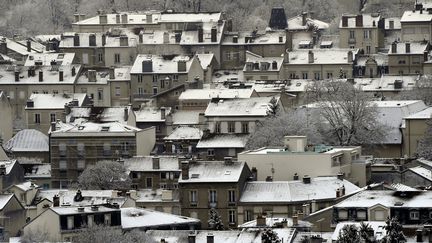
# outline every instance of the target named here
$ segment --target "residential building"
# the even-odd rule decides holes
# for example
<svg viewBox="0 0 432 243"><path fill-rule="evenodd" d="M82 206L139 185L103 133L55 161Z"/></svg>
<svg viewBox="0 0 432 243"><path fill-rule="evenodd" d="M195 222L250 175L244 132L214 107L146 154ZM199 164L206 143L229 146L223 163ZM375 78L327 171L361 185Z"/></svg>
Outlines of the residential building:
<svg viewBox="0 0 432 243"><path fill-rule="evenodd" d="M52 122L56 122L58 120L65 120L65 106L67 110L71 107L77 107L88 106L92 103L89 98L86 94L78 93L72 94L32 94L27 101L27 104L25 108L26 112L26 124L28 129L34 129L39 131L47 135Z"/></svg>
<svg viewBox="0 0 432 243"><path fill-rule="evenodd" d="M108 83L110 87L109 93L111 97L111 101L110 102L111 106L126 106L131 104L132 93L130 87L130 74L131 66L125 66L118 68L109 68L109 76Z"/></svg>
<svg viewBox="0 0 432 243"><path fill-rule="evenodd" d="M417 149L419 141L424 137L427 131L428 127L428 123L432 116L432 108L430 107L424 109L417 112L411 113L410 115L403 117L405 125L402 130L403 134L404 144L403 152L404 150L404 155L411 158L416 156Z"/></svg>
<svg viewBox="0 0 432 243"><path fill-rule="evenodd" d="M313 178L325 175L336 175L340 173L344 174L346 179L360 186L365 186L367 181L367 165L361 159L361 147L348 147L336 147L321 145L314 146L307 143L307 138L303 136L285 136L285 147L281 148L262 148L255 150L242 152L238 154L238 159L242 161L246 161L251 168L255 168L258 172L257 177L257 181L263 181L270 177L273 181L289 180L299 177L309 176Z"/></svg>
<svg viewBox="0 0 432 243"><path fill-rule="evenodd" d="M180 202L183 215L198 219L203 223L201 227L205 229L209 228L208 222L210 209L214 209L218 212L225 227L230 228L236 228L238 223L238 213L237 208L239 200L242 195L242 191L246 182L251 175L249 168L245 162L235 162L230 158L226 158L225 161L219 161L203 162L194 160L181 162L181 176L179 179Z"/></svg>
<svg viewBox="0 0 432 243"><path fill-rule="evenodd" d="M0 233L0 237L2 241L8 241L10 237L18 236L21 231L22 227L26 224L26 216L25 209L17 198L14 194L1 194L0 197L1 204L0 205L0 226L1 230Z"/></svg>
<svg viewBox="0 0 432 243"><path fill-rule="evenodd" d="M110 77L110 72L112 72L112 68L110 69L104 69L101 68L97 69L86 69L81 71L75 85L75 93L81 93L86 94L90 99L93 106L103 107L107 107L111 106L111 96L112 96L110 84L107 82Z"/></svg>
<svg viewBox="0 0 432 243"><path fill-rule="evenodd" d="M259 181L247 182L243 190L238 206L238 214L239 224L245 223L254 219L259 215L263 215L268 218L279 217L291 217L296 216L298 212L302 212L305 216L335 204L336 203L349 195L355 194L360 188L356 186L342 177L320 177L312 178L305 176L299 180L287 181Z"/></svg>
<svg viewBox="0 0 432 243"><path fill-rule="evenodd" d="M106 40L106 44L104 45L105 57L105 66L110 67L121 67L127 65L129 66L133 64L137 56L138 50L137 46L138 44L138 36L132 33L126 31L122 31L126 33L124 33L114 37L112 32L111 36L107 36Z"/></svg>
<svg viewBox="0 0 432 243"><path fill-rule="evenodd" d="M388 55L382 54L369 54L371 55L360 56L358 57L354 67L354 76L362 78L362 77L367 78L379 78L384 75L389 73L388 60Z"/></svg>
<svg viewBox="0 0 432 243"><path fill-rule="evenodd" d="M402 43L398 43L394 42L391 46L391 50L389 50L388 55L388 60L389 74L394 75L418 75L423 73L423 63L428 61L429 57L430 45L426 42L414 42L412 43L408 42Z"/></svg>
<svg viewBox="0 0 432 243"><path fill-rule="evenodd" d="M246 81L253 80L281 80L284 78L283 73L283 65L284 57L263 57L250 52L246 50L246 63L243 69L243 73Z"/></svg>
<svg viewBox="0 0 432 243"><path fill-rule="evenodd" d="M65 107L64 113L65 113L63 121L67 123L78 124L84 122L107 123L118 122L125 125L132 126L136 126L136 119L135 114L131 107L132 106L116 107L96 107L92 106L88 107L71 107L67 106L69 107Z"/></svg>
<svg viewBox="0 0 432 243"><path fill-rule="evenodd" d="M31 40L32 39L23 40L11 39L4 37L0 37L0 53L9 57L15 60L19 64L23 64L29 55L40 53L43 53L45 50L45 46Z"/></svg>
<svg viewBox="0 0 432 243"><path fill-rule="evenodd" d="M27 207L27 206L31 205L35 197L39 187L34 183L30 181L26 181L21 183L12 185L12 186L7 189L8 192L13 193L23 206Z"/></svg>
<svg viewBox="0 0 432 243"><path fill-rule="evenodd" d="M172 129L173 130L169 135L164 138L165 144L165 148L167 153L179 154L188 155L197 154L197 149L196 147L199 141L203 137L203 132L200 128L196 127L186 126L179 126Z"/></svg>
<svg viewBox="0 0 432 243"><path fill-rule="evenodd" d="M9 116L1 116L0 119L0 137L3 142L4 142L12 138L13 132L13 116L11 115L7 115ZM12 105L11 107L10 97L7 96L5 92L0 90L0 112L3 114L12 114Z"/></svg>
<svg viewBox="0 0 432 243"><path fill-rule="evenodd" d="M342 15L342 17L339 26L339 38L340 36L339 44L340 48L360 49L366 54L373 54L378 53L381 48L384 48L384 32L385 26L384 19L378 14L366 14L362 14L354 15Z"/></svg>
<svg viewBox="0 0 432 243"><path fill-rule="evenodd" d="M105 59L105 49L104 47L107 41L107 36L105 33L101 33L97 32L93 33L67 32L61 35L61 38L59 48L61 52L70 53L74 53L74 63L81 64L84 66L90 66L92 67L97 66L101 67L106 66Z"/></svg>
<svg viewBox="0 0 432 243"><path fill-rule="evenodd" d="M84 122L80 124L72 124L57 122L52 124L49 132L50 144L50 160L52 168L52 183L55 188L64 188L77 179L80 173L89 165L95 164L98 160L115 160L124 157L129 157L139 155L149 155L155 144L155 128L141 129L116 122L100 123L88 122Z"/></svg>
<svg viewBox="0 0 432 243"><path fill-rule="evenodd" d="M136 207L148 209L161 212L170 213L176 215L181 215L181 210L179 198L179 190L159 189L141 189L136 191L131 189L129 192L130 198L135 201Z"/></svg>
<svg viewBox="0 0 432 243"><path fill-rule="evenodd" d="M204 53L197 53L196 56L199 61L204 72L203 78L202 79L204 83L209 83L211 82L214 71L219 67L219 64L216 58L215 59L215 54L211 53L208 54Z"/></svg>
<svg viewBox="0 0 432 243"><path fill-rule="evenodd" d="M400 20L402 32L402 41L406 42L411 41L424 41L422 40L430 41L432 40L431 29L432 21L432 17L430 9L426 9L423 5L423 3L418 3L416 2L414 10L408 10L404 12Z"/></svg>
<svg viewBox="0 0 432 243"><path fill-rule="evenodd" d="M24 171L23 167L15 160L11 159L10 160L6 160L0 161L0 188L1 192L4 192L13 185L18 184L24 182Z"/></svg>

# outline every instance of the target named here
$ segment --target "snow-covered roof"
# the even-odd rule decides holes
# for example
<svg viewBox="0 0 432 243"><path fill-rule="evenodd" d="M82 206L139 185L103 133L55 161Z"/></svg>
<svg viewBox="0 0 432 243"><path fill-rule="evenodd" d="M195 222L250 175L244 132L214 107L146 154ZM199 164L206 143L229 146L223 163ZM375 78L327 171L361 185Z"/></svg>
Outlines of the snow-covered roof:
<svg viewBox="0 0 432 243"><path fill-rule="evenodd" d="M302 15L298 15L296 16L291 18L287 20L288 26L288 30L304 30L308 29L308 25L313 25L317 27L319 28L317 29L323 30L329 28L329 24L319 20L310 18L308 16L306 19L306 25L303 25L302 19Z"/></svg>
<svg viewBox="0 0 432 243"><path fill-rule="evenodd" d="M418 22L426 22L430 23L432 20L432 15L430 14L426 11L421 11L423 12L416 10L418 11L416 11L409 10L404 12L400 20L401 23Z"/></svg>
<svg viewBox="0 0 432 243"><path fill-rule="evenodd" d="M252 116L263 117L268 116L276 105L278 100L274 97L253 97L246 99L220 100L217 102L213 102L209 103L205 112L206 117L224 116L237 117L248 117Z"/></svg>
<svg viewBox="0 0 432 243"><path fill-rule="evenodd" d="M266 182L262 181L250 182L247 183L239 202L248 203L287 203L311 200L331 200L336 198L336 190L344 186L345 188L345 194L351 194L361 189L347 180L341 180L336 177L319 177L315 178L311 178L311 183L307 184L300 180L294 181L282 181Z"/></svg>
<svg viewBox="0 0 432 243"><path fill-rule="evenodd" d="M13 137L5 143L4 148L5 150L13 152L31 152L29 151L38 152L49 152L49 140L48 136L37 130L33 129L25 129L20 131Z"/></svg>
<svg viewBox="0 0 432 243"><path fill-rule="evenodd" d="M121 206L126 201L126 197L119 197L117 191L111 190L81 190L82 200L78 201L74 199L77 194L77 190L53 189L46 190L39 190L36 196L36 204L45 199L47 199L52 202L55 195L59 196L60 206L79 206L102 205L108 203L117 203Z"/></svg>
<svg viewBox="0 0 432 243"><path fill-rule="evenodd" d="M359 49L338 49L332 48L334 49L324 49L302 50L297 50L288 52L289 58L289 62L283 65L294 65L305 64L309 65L322 64L350 64L348 61L348 52L352 51L353 55L353 60L355 60ZM314 58L313 63L309 63L309 50L313 53Z"/></svg>
<svg viewBox="0 0 432 243"><path fill-rule="evenodd" d="M164 140L198 140L202 138L203 132L201 129L194 127L184 126L180 126L176 128L169 134L169 135L164 138Z"/></svg>
<svg viewBox="0 0 432 243"><path fill-rule="evenodd" d="M210 65L213 59L215 58L213 53L207 54L203 53L199 54L199 52L196 56L200 63L203 70L206 70Z"/></svg>
<svg viewBox="0 0 432 243"><path fill-rule="evenodd" d="M284 59L283 57L264 57L248 51L246 51L246 62L243 68L243 72L249 72L253 71L262 72L279 72L282 68L282 66ZM251 68L250 64L258 64L258 69L252 68ZM273 62L277 65L275 69L273 69Z"/></svg>
<svg viewBox="0 0 432 243"><path fill-rule="evenodd" d="M388 188L392 190L402 192L406 192L419 191L418 189L411 187L401 183L392 183L389 185L385 185L384 183L385 188Z"/></svg>
<svg viewBox="0 0 432 243"><path fill-rule="evenodd" d="M431 182L432 182L432 171L429 169L425 168L421 166L418 166L410 168L408 170L418 175Z"/></svg>
<svg viewBox="0 0 432 243"><path fill-rule="evenodd" d="M122 159L124 160L124 165L127 171L180 171L179 166L178 158L175 156L157 156L159 159L159 168L153 168L153 163L152 163L154 156L134 156L136 157Z"/></svg>
<svg viewBox="0 0 432 243"><path fill-rule="evenodd" d="M12 159L10 160L6 160L0 161L0 165L2 166L4 165L6 169L6 174L9 174L14 166L16 162L16 160L12 160Z"/></svg>
<svg viewBox="0 0 432 243"><path fill-rule="evenodd" d="M128 136L135 136L135 133L141 131L141 129L131 126L126 125L118 122L100 123L88 122L84 122L80 124L70 124L59 122L57 122L55 131L50 130L51 136L84 136L96 134L98 136L121 136L119 135Z"/></svg>
<svg viewBox="0 0 432 243"><path fill-rule="evenodd" d="M21 41L17 41L1 36L0 37L0 41L5 42L6 42L7 46L8 49L19 54L24 56L27 55L34 53L40 53L44 51L44 48L41 49L37 47L41 47L38 45L33 45L37 42L31 42L32 45L31 52L28 52L27 49L27 43L26 45L27 40Z"/></svg>
<svg viewBox="0 0 432 243"><path fill-rule="evenodd" d="M157 190L149 189L141 189L136 192L136 197L135 202L139 203L152 202L164 203L165 202L179 202L179 194L178 190L173 190L171 191L172 195L172 200L164 200L162 196L164 189L155 189Z"/></svg>
<svg viewBox="0 0 432 243"><path fill-rule="evenodd" d="M72 94L32 94L29 98L29 100L33 101L33 106L30 107L28 106L25 107L26 110L40 109L57 110L63 110L65 105L70 103L74 100L78 100L78 106L82 106L87 96L87 94L83 93L76 93Z"/></svg>
<svg viewBox="0 0 432 243"><path fill-rule="evenodd" d="M123 107L70 107L70 113L66 115L66 121L69 123L76 123L78 124L84 121L89 121L90 119L101 122L118 122L123 123L128 122L124 119L126 118L124 114L126 108L128 110L128 114L133 112L130 106L125 106Z"/></svg>
<svg viewBox="0 0 432 243"><path fill-rule="evenodd" d="M35 66L37 62L39 64L37 65L46 66L51 66L51 62L54 61L56 62L56 65L65 66L71 65L75 56L75 53L33 53L28 56L25 62L24 66Z"/></svg>
<svg viewBox="0 0 432 243"><path fill-rule="evenodd" d="M26 85L30 84L37 85L55 84L58 85L69 85L74 84L77 77L77 75L72 76L72 69L75 68L75 72L79 73L82 65L75 64L63 66L58 69L57 67L45 66L39 67L34 70L35 75L28 75L29 69L32 69L34 67L20 66L15 67L10 65L0 65L0 84ZM59 70L63 70L63 81L59 81ZM15 82L15 75L14 71L19 71L19 80ZM43 81L39 81L39 74L42 70L43 77Z"/></svg>
<svg viewBox="0 0 432 243"><path fill-rule="evenodd" d="M219 83L232 82L237 83L237 82L245 80L243 70L237 70L222 70L214 71L212 78L212 83Z"/></svg>
<svg viewBox="0 0 432 243"><path fill-rule="evenodd" d="M224 36L224 40L222 41L222 45L260 45L279 44L284 45L286 41L286 33L283 31L272 30L270 31L258 31L255 35L251 31L247 31L233 32L229 33ZM237 42L233 41L234 37L237 37Z"/></svg>
<svg viewBox="0 0 432 243"><path fill-rule="evenodd" d="M420 208L429 207L432 203L432 191L413 192L415 193L409 197L397 196L397 192L396 194L395 191L385 190L365 190L354 195L335 205L335 207L340 208L351 208L355 207L368 208L380 204L384 206L389 208L393 207L416 208Z"/></svg>
<svg viewBox="0 0 432 243"><path fill-rule="evenodd" d="M4 208L14 195L15 194L0 194L0 210L3 210Z"/></svg>
<svg viewBox="0 0 432 243"><path fill-rule="evenodd" d="M18 184L14 184L13 186L18 188L23 191L26 192L33 189L38 188L38 187L39 186L34 183L30 181L25 181L27 182L23 182Z"/></svg>
<svg viewBox="0 0 432 243"><path fill-rule="evenodd" d="M416 87L416 81L418 78L418 76L407 76L409 75L403 76L384 75L377 78L354 78L355 85L362 90L367 92L371 92L390 91L399 92L404 90L408 90L412 89ZM399 88L395 87L395 82L399 82L402 86Z"/></svg>
<svg viewBox="0 0 432 243"><path fill-rule="evenodd" d="M102 42L102 36L104 33L64 33L59 46L61 48L77 48L90 47L89 43L90 35L95 35L96 45L95 47L103 47ZM74 34L78 34L79 38L79 44L78 46L74 46ZM108 36L107 39L108 41Z"/></svg>
<svg viewBox="0 0 432 243"><path fill-rule="evenodd" d="M192 63L193 59L192 57L182 55L172 56L151 55L143 54L139 54L136 58L130 72L132 74L155 73L160 74L164 73L168 74L177 73L188 73ZM143 61L152 61L152 72L143 72ZM186 62L186 69L183 71L178 71L178 62Z"/></svg>
<svg viewBox="0 0 432 243"><path fill-rule="evenodd" d="M172 114L172 119L173 125L198 125L199 123L199 114L203 112L199 111L188 111L180 110L178 111L177 111Z"/></svg>
<svg viewBox="0 0 432 243"><path fill-rule="evenodd" d="M386 228L385 230L386 224L386 222L382 221L365 221L364 224L366 224L372 228L374 232L375 239L378 241L382 240L383 238L387 233ZM341 222L336 225L335 231L333 233L332 237L331 237L333 242L337 242L340 232L343 228L345 226L349 225L353 225L357 227L358 228L360 228L361 224L361 222Z"/></svg>
<svg viewBox="0 0 432 243"><path fill-rule="evenodd" d="M227 99L244 99L249 98L251 97L253 93L253 89L188 89L184 91L183 91L179 97L179 100L211 100L212 98Z"/></svg>
<svg viewBox="0 0 432 243"><path fill-rule="evenodd" d="M79 211L79 207L75 206L71 207L72 206L66 206L64 207L50 207L49 210L51 210L55 212L56 214L61 215L65 215L84 214L93 214L97 212L112 212L119 211L119 209L104 207L106 206L98 206L98 207L97 211L93 211L90 206L83 207L84 209L83 211Z"/></svg>
<svg viewBox="0 0 432 243"><path fill-rule="evenodd" d="M344 27L342 25L342 19L340 21L339 28L378 28L378 21L381 20L381 16L380 15L368 14L363 13L362 16L362 23L363 23L361 27L356 27L356 15L347 15L348 19L348 25ZM344 16L341 18L346 17Z"/></svg>
<svg viewBox="0 0 432 243"><path fill-rule="evenodd" d="M136 118L136 122L165 122L166 118L162 118L162 111L160 108L149 106L151 107L145 106L138 110L139 111L134 111L135 113ZM171 114L171 107L166 107L165 110L165 117Z"/></svg>
<svg viewBox="0 0 432 243"><path fill-rule="evenodd" d="M266 217L266 225L264 226L257 226L257 223L256 219L251 221L246 222L240 225L237 227L241 229L246 228L244 229L253 228L268 228L266 227L275 228L280 227L280 226L285 220L287 223L287 227L292 227L294 226L292 218L284 218L270 217ZM313 225L312 224L306 221L298 220L298 225L297 223L296 227L310 227Z"/></svg>
<svg viewBox="0 0 432 243"><path fill-rule="evenodd" d="M189 162L189 178L187 179L179 178L179 183L202 183L209 182L213 183L220 182L238 182L240 178L242 172L247 163L243 162L239 162L235 161L230 164L227 164L223 161L213 161L205 162L198 161L194 162Z"/></svg>
<svg viewBox="0 0 432 243"><path fill-rule="evenodd" d="M247 134L243 135L225 134L220 134L210 137L206 138L202 138L198 143L196 147L197 148L203 149L212 148L245 148L248 137L248 135Z"/></svg>
<svg viewBox="0 0 432 243"><path fill-rule="evenodd" d="M357 59L356 67L357 66L362 66L362 67L366 66L367 60L376 62L378 66L388 66L388 55L380 53L377 54L370 54L367 56L359 56Z"/></svg>
<svg viewBox="0 0 432 243"><path fill-rule="evenodd" d="M30 173L26 173L25 176L26 179L43 178L51 178L51 164L45 163L47 164L37 164L32 166L32 170Z"/></svg>
<svg viewBox="0 0 432 243"><path fill-rule="evenodd" d="M130 81L130 71L132 67L133 66L123 66L121 67L116 67L114 70L114 77L116 78L112 79L114 80L108 79L108 81Z"/></svg>
<svg viewBox="0 0 432 243"><path fill-rule="evenodd" d="M200 220L198 219L177 215L146 209L140 208L121 208L121 223L123 229L144 228L155 228L161 226L167 226L174 227L182 225L195 225L200 223Z"/></svg>
<svg viewBox="0 0 432 243"><path fill-rule="evenodd" d="M404 119L408 119L412 120L417 119L428 119L432 118L432 107L429 107L425 109L418 112L412 114L408 116L404 117Z"/></svg>
<svg viewBox="0 0 432 243"><path fill-rule="evenodd" d="M216 23L208 22L203 22L202 25L203 37L203 41L199 43L198 34L198 30L183 30L181 36L180 45L201 45L199 46L206 45L219 45L223 38L224 22L220 25ZM211 34L212 28L216 28L216 41L213 42L211 38Z"/></svg>
<svg viewBox="0 0 432 243"><path fill-rule="evenodd" d="M396 44L396 53L392 52L392 47L390 46L389 48L388 55L423 55L424 52L428 50L429 43L417 42L409 42L410 48L409 52L406 52L406 43L409 43L407 42L400 42Z"/></svg>

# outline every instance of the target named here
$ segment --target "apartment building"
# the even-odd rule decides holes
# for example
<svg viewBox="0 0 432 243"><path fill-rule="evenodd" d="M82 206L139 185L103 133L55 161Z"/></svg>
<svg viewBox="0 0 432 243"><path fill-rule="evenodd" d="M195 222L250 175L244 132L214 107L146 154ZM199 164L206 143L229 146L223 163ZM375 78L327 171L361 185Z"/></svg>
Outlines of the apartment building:
<svg viewBox="0 0 432 243"><path fill-rule="evenodd" d="M61 35L59 50L66 53L75 53L74 63L81 64L85 66L105 66L105 51L104 47L107 41L107 35L104 33L88 33L70 32L66 32Z"/></svg>
<svg viewBox="0 0 432 243"><path fill-rule="evenodd" d="M107 107L111 106L111 96L117 93L112 94L110 85L108 81L112 72L113 72L113 68L108 69L102 68L98 68L96 69L83 69L80 73L75 84L75 92L78 93L88 94L87 95L91 101L92 105L99 107Z"/></svg>
<svg viewBox="0 0 432 243"><path fill-rule="evenodd" d="M109 82L111 100L110 104L113 106L125 106L131 104L131 99L132 93L130 87L130 74L131 66L124 66L117 68L110 68L109 73L108 84Z"/></svg>
<svg viewBox="0 0 432 243"><path fill-rule="evenodd" d="M378 49L384 48L384 27L385 29L384 19L378 14L360 14L356 15L343 15L340 22L339 27L339 44L340 48L360 49L366 54L375 54L380 50Z"/></svg>
<svg viewBox="0 0 432 243"><path fill-rule="evenodd" d="M0 54L7 56L13 60L22 65L25 61L27 57L31 55L45 52L45 46L42 45L29 39L25 40L11 39L4 37L0 37Z"/></svg>
<svg viewBox="0 0 432 243"><path fill-rule="evenodd" d="M430 8L425 8L426 6L419 2L416 2L414 10L408 10L404 12L400 20L402 32L401 35L402 41L407 42L417 42L426 40L427 41L432 41L431 25L432 27L432 12Z"/></svg>
<svg viewBox="0 0 432 243"><path fill-rule="evenodd" d="M26 223L26 215L24 206L22 205L14 194L1 194L0 199L2 203L0 207L0 217L1 215L0 224L1 229L0 234L0 239L3 241L8 241L10 237L14 237L18 236L22 228Z"/></svg>
<svg viewBox="0 0 432 243"><path fill-rule="evenodd" d="M11 115L7 115L9 116L1 116L0 119L0 137L2 140L4 142L12 138L13 132L13 116ZM10 97L7 96L5 92L0 90L0 112L3 114L12 114L12 108L10 101Z"/></svg>
<svg viewBox="0 0 432 243"><path fill-rule="evenodd" d="M388 53L388 58L389 74L394 75L417 75L423 73L423 63L429 61L429 56L430 46L428 42L413 42L397 43L395 42L391 44L391 48Z"/></svg>
<svg viewBox="0 0 432 243"><path fill-rule="evenodd" d="M57 122L52 124L49 132L50 144L50 155L52 175L52 183L54 188L66 188L72 182L76 180L81 172L89 165L95 164L98 160L116 160L123 157L128 157L140 155L149 155L155 144L155 128L141 129L116 122L100 123L88 122L84 122L80 124L74 124Z"/></svg>
<svg viewBox="0 0 432 243"><path fill-rule="evenodd" d="M284 69L283 70L283 65L284 57L263 57L250 52L246 50L246 61L245 65L243 69L243 73L246 81L253 80L281 80L285 78L283 73Z"/></svg>
<svg viewBox="0 0 432 243"><path fill-rule="evenodd" d="M404 156L415 157L419 141L424 138L428 128L428 123L432 116L432 108L429 107L404 117L404 126L402 130L404 142L403 153Z"/></svg>
<svg viewBox="0 0 432 243"><path fill-rule="evenodd" d="M209 228L208 222L210 209L215 209L221 217L223 223L226 228L236 228L238 224L238 215L237 206L242 194L243 187L250 176L250 170L246 163L242 162L235 162L230 158L226 158L225 161L202 162L198 161L187 161L181 162L181 174L179 181L180 200L182 211L182 215L199 219L202 223L202 228L206 229Z"/></svg>

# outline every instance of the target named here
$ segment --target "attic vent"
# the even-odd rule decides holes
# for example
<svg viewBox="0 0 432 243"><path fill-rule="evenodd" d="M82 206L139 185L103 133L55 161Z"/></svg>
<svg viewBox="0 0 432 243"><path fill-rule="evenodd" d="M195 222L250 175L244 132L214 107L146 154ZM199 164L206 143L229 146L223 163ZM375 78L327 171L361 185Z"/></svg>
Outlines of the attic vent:
<svg viewBox="0 0 432 243"><path fill-rule="evenodd" d="M109 131L109 128L111 128L107 126L103 126L101 130L101 131L105 132Z"/></svg>
<svg viewBox="0 0 432 243"><path fill-rule="evenodd" d="M80 126L79 125L78 130L83 130L84 128L84 126Z"/></svg>
<svg viewBox="0 0 432 243"><path fill-rule="evenodd" d="M199 174L193 174L192 173L191 178L196 178L194 179L199 178Z"/></svg>
<svg viewBox="0 0 432 243"><path fill-rule="evenodd" d="M395 202L394 206L403 206L404 203L402 202Z"/></svg>

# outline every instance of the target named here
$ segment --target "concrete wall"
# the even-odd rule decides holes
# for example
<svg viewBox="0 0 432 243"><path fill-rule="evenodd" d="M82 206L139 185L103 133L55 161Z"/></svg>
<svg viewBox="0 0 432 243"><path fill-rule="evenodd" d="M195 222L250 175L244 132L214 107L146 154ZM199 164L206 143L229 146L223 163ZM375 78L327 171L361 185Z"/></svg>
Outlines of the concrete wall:
<svg viewBox="0 0 432 243"><path fill-rule="evenodd" d="M139 156L145 156L150 155L150 153L153 149L155 145L156 141L156 130L155 126L150 128L144 129L141 131L136 133L136 155Z"/></svg>

